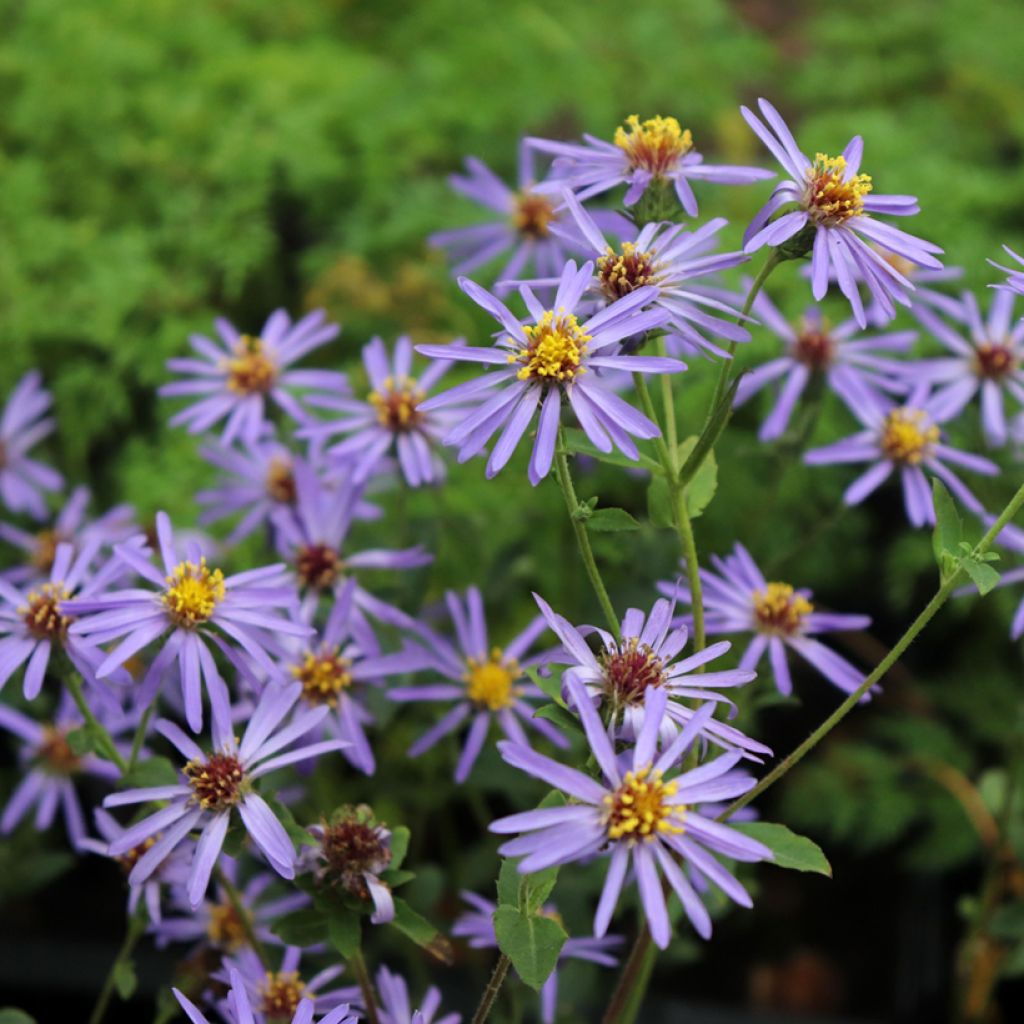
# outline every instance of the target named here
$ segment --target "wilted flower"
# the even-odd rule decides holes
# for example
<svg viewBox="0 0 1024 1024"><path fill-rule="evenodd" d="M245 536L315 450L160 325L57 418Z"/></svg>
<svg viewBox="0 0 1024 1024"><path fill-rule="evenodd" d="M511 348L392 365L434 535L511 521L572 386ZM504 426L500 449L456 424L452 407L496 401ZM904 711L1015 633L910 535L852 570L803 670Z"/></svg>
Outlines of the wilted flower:
<svg viewBox="0 0 1024 1024"><path fill-rule="evenodd" d="M554 182L563 181L575 190L579 199L584 201L622 184L628 185L624 200L625 206L633 206L652 183L671 184L684 211L691 217L697 217L698 207L689 179L711 181L723 184L747 184L775 176L773 172L754 167L704 164L702 155L695 149L691 130L682 128L677 118L658 116L641 121L637 115L630 115L623 126L617 128L612 143L586 134L582 145L532 138L526 140L532 148L556 157L551 176Z"/></svg>
<svg viewBox="0 0 1024 1024"><path fill-rule="evenodd" d="M529 746L520 719L556 745L563 747L569 745L561 733L548 722L534 716L534 709L525 698L544 696L539 689L525 680L523 668L538 664L541 658L521 660L544 629L544 620L538 617L504 647L492 647L489 642L482 597L477 587L469 587L463 603L455 592L446 592L446 603L456 634L455 645L432 631L420 633L425 642L423 653L425 665L451 682L391 689L389 695L392 700L403 702L455 702L454 707L410 747L409 756L417 758L472 717L471 723L455 771L455 781L462 784L468 777L485 743L493 720L508 739Z"/></svg>
<svg viewBox="0 0 1024 1024"><path fill-rule="evenodd" d="M52 398L50 392L41 387L42 378L38 371L31 371L23 376L10 395L0 417L0 499L10 512L27 514L38 520L44 519L48 511L42 492L56 492L64 485L61 473L26 455L30 449L54 430L54 420L45 415L50 409Z"/></svg>
<svg viewBox="0 0 1024 1024"><path fill-rule="evenodd" d="M213 749L207 754L173 722L161 719L155 726L187 760L179 784L132 789L106 797L105 808L167 800L167 805L127 829L110 847L110 855L120 855L159 833L156 843L138 860L129 877L130 884L141 885L172 850L197 828L201 833L194 854L187 889L190 906L197 908L205 893L235 809L245 829L276 872L286 878L294 878L296 854L291 838L266 801L252 787L259 778L289 764L312 759L345 746L339 739L304 745L287 753L279 752L306 735L328 713L326 706L298 710L287 725L282 724L300 697L301 687L298 683L287 686L267 686L239 742L229 717L215 703L212 716Z"/></svg>
<svg viewBox="0 0 1024 1024"><path fill-rule="evenodd" d="M771 851L756 840L703 816L698 809L701 803L737 797L752 788L755 781L749 775L731 771L742 755L735 750L671 778L665 778L698 737L712 706L707 704L659 754L658 739L669 695L664 688L648 688L644 723L632 751L630 769L623 772L601 720L580 680L570 676L566 683L604 782L512 742L498 744L506 762L574 798L565 806L540 808L495 820L489 828L499 834L524 833L500 847L502 856L519 857L518 871L528 873L605 854L611 859L594 920L594 934L604 936L631 864L634 870L643 911L655 943L664 950L672 936L659 868L699 934L707 939L711 932L711 918L679 863L704 875L741 906L753 905L745 889L710 853L741 861L772 859Z"/></svg>
<svg viewBox="0 0 1024 1024"><path fill-rule="evenodd" d="M592 279L594 264L588 261L580 270L572 260L564 267L551 308L545 308L526 285L520 290L534 323L522 325L500 300L464 277L458 282L467 295L499 321L505 333L496 345L488 347L418 345L417 351L435 358L471 362L503 367L428 400L420 407L425 412L451 405L499 384L502 388L461 421L445 438L445 443L459 447L459 462L479 454L496 432L501 431L487 464L487 477L492 477L506 465L539 410L539 421L528 472L530 482L535 485L548 474L553 460L563 394L567 399L592 444L606 452L617 446L629 459L640 457L631 436L649 439L659 435L659 427L601 383L601 370L625 370L644 373L678 372L686 367L674 359L613 354L623 339L663 325L668 315L661 309L641 310L658 296L655 286L641 287L607 306L581 324L575 313Z"/></svg>
<svg viewBox="0 0 1024 1024"><path fill-rule="evenodd" d="M198 401L175 414L170 421L171 426L186 425L190 433L203 433L226 416L221 442L228 444L238 437L255 444L265 431L266 401L268 397L296 422L303 423L309 418L293 392L309 390L337 390L346 387L345 375L332 371L314 369L302 370L290 369L292 364L339 335L339 326L326 322L323 310L312 311L294 324L286 311L280 308L269 316L258 336L242 334L225 318L215 320L218 342L199 334L190 336L190 345L199 358L176 358L168 360L167 369L183 374L186 379L160 386L159 395L167 397L202 395Z"/></svg>
<svg viewBox="0 0 1024 1024"><path fill-rule="evenodd" d="M799 324L791 325L762 291L753 304L752 314L785 344L786 353L761 365L743 375L737 389L735 405L739 406L774 380L783 380L772 409L759 431L761 441L777 440L785 432L796 404L809 384L818 376L854 412L867 405L879 404L879 392L903 394L907 386L899 375L907 366L887 357L884 353L906 353L918 335L913 331L901 331L857 337L858 327L853 319L834 326L824 319L818 307L809 307Z"/></svg>
<svg viewBox="0 0 1024 1024"><path fill-rule="evenodd" d="M425 994L418 1009L413 1009L410 999L408 986L404 978L390 970L385 966L381 966L375 976L380 1000L379 1012L380 1024L460 1024L461 1014L453 1013L436 1016L440 1008L441 994L437 987L431 986Z"/></svg>
<svg viewBox="0 0 1024 1024"><path fill-rule="evenodd" d="M871 466L848 487L842 498L847 505L857 505L876 490L895 470L899 471L908 519L915 527L935 522L932 494L924 469L939 478L968 509L979 516L985 511L979 501L946 463L950 463L991 477L999 473L999 467L986 458L953 448L943 443L940 424L954 415L933 396L928 396L927 385L917 388L902 404L871 405L852 409L865 429L843 440L805 452L804 461L811 465L871 462Z"/></svg>
<svg viewBox="0 0 1024 1024"><path fill-rule="evenodd" d="M862 329L868 325L857 283L863 283L887 319L895 317L894 301L908 306L913 285L869 243L875 243L914 264L935 269L942 267L934 255L943 251L939 247L877 220L874 215L908 216L918 213L917 200L913 196L873 194L872 177L859 173L864 141L856 135L838 158L818 152L813 162L801 151L784 120L770 103L761 98L758 105L767 125L746 107L741 107L742 116L791 177L776 187L768 203L759 211L745 233L745 251L752 252L765 245L779 247L806 229L810 234L805 251L812 250L811 279L814 298L819 301L825 296L833 274ZM768 223L775 213L791 203L797 208Z"/></svg>
<svg viewBox="0 0 1024 1024"><path fill-rule="evenodd" d="M817 633L867 629L871 620L866 616L815 611L810 590L795 588L788 583L766 580L747 550L737 542L732 554L724 557L712 556L711 560L716 572L702 569L700 574L704 589L705 627L708 634L753 633L753 639L740 660L740 669L755 669L767 649L776 687L785 696L793 691L786 655L787 647L803 658L835 685L849 693L863 682L863 674L845 659L813 637ZM658 588L690 603L691 597L684 582L660 583Z"/></svg>
<svg viewBox="0 0 1024 1024"><path fill-rule="evenodd" d="M563 680L570 675L582 682L589 696L607 707L615 734L633 740L643 729L646 693L652 688L664 689L669 698L662 721L662 739L669 743L696 713L685 701L732 702L714 690L718 687L740 687L753 680L757 673L743 669L703 672L702 668L727 652L732 644L722 641L679 661L674 660L683 649L689 636L686 628L671 628L674 605L668 598L656 601L648 617L638 609L629 609L621 622L621 640L596 627L586 627L600 636L602 647L596 654L586 643L584 632L553 611L537 594L533 595L548 625L561 640L566 656L552 655L551 661L569 661ZM708 718L702 736L722 747L740 749L748 756L769 755L772 750L722 722Z"/></svg>

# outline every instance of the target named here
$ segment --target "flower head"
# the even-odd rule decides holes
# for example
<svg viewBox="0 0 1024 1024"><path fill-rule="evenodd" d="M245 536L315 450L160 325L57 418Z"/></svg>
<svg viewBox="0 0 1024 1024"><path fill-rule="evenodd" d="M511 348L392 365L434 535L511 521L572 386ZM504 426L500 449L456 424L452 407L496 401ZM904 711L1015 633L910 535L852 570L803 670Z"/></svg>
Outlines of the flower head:
<svg viewBox="0 0 1024 1024"><path fill-rule="evenodd" d="M38 520L45 519L47 511L43 492L56 492L63 486L63 478L57 471L29 456L28 451L54 430L54 420L46 416L51 406L52 396L41 385L41 375L35 370L23 376L11 393L0 415L0 500L11 513L25 513Z"/></svg>
<svg viewBox="0 0 1024 1024"><path fill-rule="evenodd" d="M908 216L919 212L913 196L876 194L871 177L859 171L864 141L856 135L838 158L818 153L812 162L800 149L782 117L771 104L761 98L758 105L765 122L746 107L740 108L745 120L789 175L775 190L749 226L744 239L746 253L767 245L779 247L805 230L809 234L807 249L812 249L811 280L814 300L821 301L833 276L862 329L868 324L858 285L863 282L887 321L895 315L894 301L908 306L912 283L870 243L878 245L913 264L934 269L942 268L935 255L943 252L939 247L878 220L875 215ZM775 213L789 205L796 207L771 221Z"/></svg>
<svg viewBox="0 0 1024 1024"><path fill-rule="evenodd" d="M645 699L645 719L624 771L583 683L570 674L566 684L604 778L602 782L517 744L505 742L498 745L505 761L574 798L572 803L514 814L491 823L491 830L500 834L522 833L499 848L504 856L521 857L517 868L524 873L604 855L610 862L593 924L596 937L604 936L631 864L634 870L643 909L655 943L665 949L672 935L659 869L678 896L697 933L706 938L711 934L711 917L683 871L680 862L714 882L727 896L745 907L753 905L744 887L714 858L713 853L740 861L771 859L771 852L762 844L701 814L700 804L742 795L754 785L753 778L732 770L742 754L732 751L691 770L674 775L673 768L698 737L713 705L706 705L659 753L658 740L669 695L663 687L648 688Z"/></svg>
<svg viewBox="0 0 1024 1024"><path fill-rule="evenodd" d="M602 371L676 372L686 368L676 360L615 355L622 339L663 325L667 315L660 309L641 310L658 296L655 286L641 287L581 321L576 312L592 279L595 264L588 262L579 270L571 260L562 271L553 304L545 308L526 285L520 290L531 316L526 324L521 324L501 301L464 277L459 283L468 296L497 319L505 332L494 347L419 346L417 351L434 358L473 362L502 367L426 401L421 408L425 411L441 408L498 386L498 393L485 401L449 432L444 443L458 447L460 462L479 454L498 431L502 430L486 465L489 478L505 467L536 414L540 414L528 475L534 486L550 472L564 395L589 438L603 452L616 447L631 459L640 457L632 437L657 437L659 427L602 384Z"/></svg>

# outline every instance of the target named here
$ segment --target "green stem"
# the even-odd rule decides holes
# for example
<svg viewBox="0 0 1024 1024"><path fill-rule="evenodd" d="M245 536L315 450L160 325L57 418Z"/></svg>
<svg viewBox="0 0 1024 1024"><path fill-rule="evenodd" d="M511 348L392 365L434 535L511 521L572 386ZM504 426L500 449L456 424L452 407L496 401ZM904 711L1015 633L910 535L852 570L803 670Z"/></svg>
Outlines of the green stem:
<svg viewBox="0 0 1024 1024"><path fill-rule="evenodd" d="M147 731L150 721L156 709L155 699L145 710L133 737L127 768L129 773L136 765Z"/></svg>
<svg viewBox="0 0 1024 1024"><path fill-rule="evenodd" d="M101 748L97 752L116 765L123 775L128 769L128 763L117 749L109 732L96 718L84 697L81 676L74 669L66 675L65 684L81 714L98 741L97 746Z"/></svg>
<svg viewBox="0 0 1024 1024"><path fill-rule="evenodd" d="M144 908L140 900L140 905L128 919L128 923L124 939L115 959L110 968L89 1019L89 1024L101 1024L108 1008L115 989L117 975L121 966L129 960L136 945L146 930L147 919Z"/></svg>
<svg viewBox="0 0 1024 1024"><path fill-rule="evenodd" d="M497 962L472 1019L471 1024L483 1024L487 1020L496 999L507 975L511 962L508 956L501 954Z"/></svg>
<svg viewBox="0 0 1024 1024"><path fill-rule="evenodd" d="M373 986L362 952L358 948L349 961L361 991L368 1024L380 1024L380 1017Z"/></svg>
<svg viewBox="0 0 1024 1024"><path fill-rule="evenodd" d="M267 955L266 949L256 933L251 915L243 902L241 894L237 888L230 880L222 868L216 867L216 874L218 883L224 890L241 927L245 935L246 940L255 953L263 966L268 967L270 962Z"/></svg>
<svg viewBox="0 0 1024 1024"><path fill-rule="evenodd" d="M857 705L863 696L881 680L945 603L954 590L965 578L964 569L959 569L941 584L937 592L888 653L856 690L851 693L821 725L753 788L735 801L718 817L719 822L726 820L773 785L793 768L837 726ZM1002 529L1016 514L1024 504L1024 486L1023 484L971 553L975 560L986 553Z"/></svg>
<svg viewBox="0 0 1024 1024"><path fill-rule="evenodd" d="M582 561L589 579L613 636L618 640L620 632L618 620L594 557L585 523L578 515L579 503L571 478L566 451L564 433L560 426L556 447L555 460L556 475L564 497L568 514L576 539Z"/></svg>
<svg viewBox="0 0 1024 1024"><path fill-rule="evenodd" d="M602 1024L628 1024L631 1018L627 1012L631 1008L634 1018L649 978L655 955L650 929L645 924L639 933L626 963L621 973L614 993L602 1020Z"/></svg>

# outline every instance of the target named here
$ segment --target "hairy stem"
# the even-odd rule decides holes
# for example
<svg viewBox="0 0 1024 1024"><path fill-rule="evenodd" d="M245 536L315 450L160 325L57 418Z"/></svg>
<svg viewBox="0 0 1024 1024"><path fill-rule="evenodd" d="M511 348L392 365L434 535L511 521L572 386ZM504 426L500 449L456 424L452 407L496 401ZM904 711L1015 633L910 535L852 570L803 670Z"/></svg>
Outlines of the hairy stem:
<svg viewBox="0 0 1024 1024"><path fill-rule="evenodd" d="M483 1024L488 1018L508 972L511 962L508 956L501 954L495 966L470 1024Z"/></svg>

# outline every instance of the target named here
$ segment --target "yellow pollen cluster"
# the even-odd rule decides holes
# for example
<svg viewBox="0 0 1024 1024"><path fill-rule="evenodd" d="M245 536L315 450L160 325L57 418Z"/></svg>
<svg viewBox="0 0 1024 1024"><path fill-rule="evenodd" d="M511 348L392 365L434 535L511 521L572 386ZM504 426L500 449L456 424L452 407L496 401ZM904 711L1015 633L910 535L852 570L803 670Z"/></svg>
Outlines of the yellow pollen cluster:
<svg viewBox="0 0 1024 1024"><path fill-rule="evenodd" d="M418 412L417 405L425 399L425 393L417 387L416 381L408 377L393 378L388 376L381 391L372 391L368 397L369 403L374 407L380 425L395 433L402 433L411 431L421 422L422 414Z"/></svg>
<svg viewBox="0 0 1024 1024"><path fill-rule="evenodd" d="M827 225L836 225L863 213L864 198L873 188L870 175L858 174L846 180L845 176L847 165L844 157L830 157L823 153L818 153L813 164L807 171L807 186L805 192L805 201L808 211L817 222Z"/></svg>
<svg viewBox="0 0 1024 1024"><path fill-rule="evenodd" d="M194 759L185 765L183 772L193 791L192 799L204 810L223 811L237 804L241 798L246 781L245 773L238 758L231 754L212 754L206 760Z"/></svg>
<svg viewBox="0 0 1024 1024"><path fill-rule="evenodd" d="M674 818L684 811L684 807L667 803L668 799L678 791L677 781L664 783L661 772L648 766L636 772L628 772L616 792L603 797L607 810L606 826L608 838L614 840L625 838L631 841L651 841L660 833L681 834L685 828Z"/></svg>
<svg viewBox="0 0 1024 1024"><path fill-rule="evenodd" d="M351 661L339 655L337 646L315 653L309 650L300 664L293 667L291 672L303 687L302 697L308 702L315 705L326 704L332 707L336 706L341 693L352 685Z"/></svg>
<svg viewBox="0 0 1024 1024"><path fill-rule="evenodd" d="M46 583L29 593L26 605L19 607L18 611L32 636L38 639L63 639L71 622L71 618L60 613L59 604L71 596L62 583Z"/></svg>
<svg viewBox="0 0 1024 1024"><path fill-rule="evenodd" d="M158 836L150 836L141 843L127 851L125 854L118 856L115 859L121 867L125 874L129 874L141 857L157 843Z"/></svg>
<svg viewBox="0 0 1024 1024"><path fill-rule="evenodd" d="M247 938L245 924L232 904L228 901L222 904L217 904L210 908L207 934L212 944L223 950L230 952L236 951L246 944Z"/></svg>
<svg viewBox="0 0 1024 1024"><path fill-rule="evenodd" d="M509 363L522 363L516 375L521 380L539 380L543 382L568 381L586 372L580 364L591 336L584 333L574 315L548 310L535 325L523 327L525 340L518 353L508 354Z"/></svg>
<svg viewBox="0 0 1024 1024"><path fill-rule="evenodd" d="M272 1021L280 1019L290 1022L298 1008L304 994L305 986L298 973L299 972L267 972L259 991L262 1011Z"/></svg>
<svg viewBox="0 0 1024 1024"><path fill-rule="evenodd" d="M488 661L482 661L472 658L467 658L467 671L463 677L467 685L467 697L477 705L495 711L508 707L514 702L517 694L513 684L522 674L515 659L505 660L501 648L492 648Z"/></svg>
<svg viewBox="0 0 1024 1024"><path fill-rule="evenodd" d="M55 726L49 725L43 727L42 741L36 751L41 767L50 774L67 777L74 774L80 768L81 760L72 750L65 731Z"/></svg>
<svg viewBox="0 0 1024 1024"><path fill-rule="evenodd" d="M652 252L638 249L633 243L624 242L618 254L609 246L604 255L598 258L596 267L598 279L603 293L612 300L620 298L639 288L655 282L657 269Z"/></svg>
<svg viewBox="0 0 1024 1024"><path fill-rule="evenodd" d="M524 190L515 196L515 206L512 221L515 228L519 233L530 238L539 239L546 238L550 233L550 224L558 220L558 216L551 201L544 195Z"/></svg>
<svg viewBox="0 0 1024 1024"><path fill-rule="evenodd" d="M880 446L884 454L892 461L916 466L929 454L931 449L940 439L940 429L935 425L930 423L927 415L923 410L906 407L900 407L889 412L883 424Z"/></svg>
<svg viewBox="0 0 1024 1024"><path fill-rule="evenodd" d="M262 340L258 337L243 334L235 345L233 356L225 361L228 388L236 393L245 395L259 393L265 393L271 389L277 376L277 367L265 350Z"/></svg>
<svg viewBox="0 0 1024 1024"><path fill-rule="evenodd" d="M636 114L626 118L626 128L617 127L613 143L625 152L633 168L645 170L656 176L661 176L674 168L677 163L694 146L690 129L682 129L676 118L656 116L641 122Z"/></svg>
<svg viewBox="0 0 1024 1024"><path fill-rule="evenodd" d="M794 588L789 584L777 582L768 582L765 589L753 592L754 613L758 630L762 633L773 635L790 636L800 628L803 618L814 610L812 603L802 596L794 592Z"/></svg>
<svg viewBox="0 0 1024 1024"><path fill-rule="evenodd" d="M176 625L187 628L193 628L207 621L213 613L217 604L224 599L226 592L223 573L220 569L210 570L202 557L198 565L189 561L179 563L172 574L165 579L168 585L162 597L162 602Z"/></svg>

